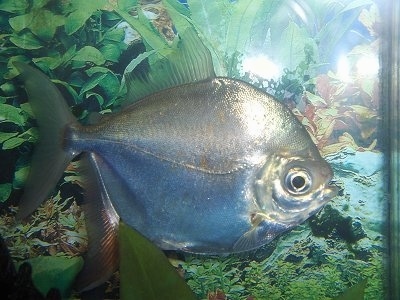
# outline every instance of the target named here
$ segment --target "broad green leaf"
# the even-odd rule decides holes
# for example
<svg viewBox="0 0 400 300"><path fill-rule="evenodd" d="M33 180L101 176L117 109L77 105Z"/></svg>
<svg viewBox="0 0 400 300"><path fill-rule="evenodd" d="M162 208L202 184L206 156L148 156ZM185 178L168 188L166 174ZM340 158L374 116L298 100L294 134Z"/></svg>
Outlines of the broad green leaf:
<svg viewBox="0 0 400 300"><path fill-rule="evenodd" d="M103 8L104 8L107 3L107 0L86 1L76 0L72 0L70 4L72 5L72 12L65 21L65 30L68 35L70 35L74 33L85 24L86 21L92 16L94 12Z"/></svg>
<svg viewBox="0 0 400 300"><path fill-rule="evenodd" d="M80 96L84 95L83 94L97 86L101 81L101 80L107 76L107 73L96 73L87 81L85 83L82 87L81 91L80 92Z"/></svg>
<svg viewBox="0 0 400 300"><path fill-rule="evenodd" d="M15 88L14 84L13 84L9 82L5 82L4 84L0 85L0 87L1 91L5 94L3 95L10 95L14 93L15 92Z"/></svg>
<svg viewBox="0 0 400 300"><path fill-rule="evenodd" d="M132 72L139 64L150 56L158 52L155 50L151 50L143 53L141 53L129 63L125 69L125 74Z"/></svg>
<svg viewBox="0 0 400 300"><path fill-rule="evenodd" d="M124 39L125 35L125 31L121 28L116 28L114 29L108 30L104 35L103 40L107 40L115 42L122 42Z"/></svg>
<svg viewBox="0 0 400 300"><path fill-rule="evenodd" d="M136 6L137 6L138 2L137 0L118 0L118 8L124 10L128 10Z"/></svg>
<svg viewBox="0 0 400 300"><path fill-rule="evenodd" d="M19 168L18 168L16 172L14 173L13 186L16 190L17 189L23 188L24 185L29 172L29 166L23 166Z"/></svg>
<svg viewBox="0 0 400 300"><path fill-rule="evenodd" d="M32 7L35 8L41 8L48 4L51 0L32 0Z"/></svg>
<svg viewBox="0 0 400 300"><path fill-rule="evenodd" d="M69 62L73 57L76 53L76 45L72 45L64 54L62 59L63 61L63 63Z"/></svg>
<svg viewBox="0 0 400 300"><path fill-rule="evenodd" d="M114 44L106 44L100 48L100 52L102 53L104 58L109 61L114 62L118 62L121 54L122 53L121 48Z"/></svg>
<svg viewBox="0 0 400 300"><path fill-rule="evenodd" d="M33 16L32 22L29 24L29 28L30 28L32 32L40 38L46 40L50 40L54 35L58 27L64 25L65 17L61 15L57 15L50 11L45 9L39 9L32 12Z"/></svg>
<svg viewBox="0 0 400 300"><path fill-rule="evenodd" d="M308 33L305 29L300 27L294 22L290 21L286 29L282 32L280 40L276 44L274 48L275 52L274 53L276 59L282 64L290 70L294 70L300 63L306 59L305 47L311 47L314 51L314 53L318 53L317 47L315 41L310 37Z"/></svg>
<svg viewBox="0 0 400 300"><path fill-rule="evenodd" d="M93 97L95 97L101 108L104 104L104 100L103 96L97 93L91 92L90 91L86 93L86 98Z"/></svg>
<svg viewBox="0 0 400 300"><path fill-rule="evenodd" d="M42 67L46 66L47 69L53 70L60 66L61 63L63 62L61 57L59 54L55 54L50 57L49 56L36 58L32 59L32 60L37 66Z"/></svg>
<svg viewBox="0 0 400 300"><path fill-rule="evenodd" d="M226 46L225 50L227 54L231 54L236 52L243 53L249 43L251 38L252 28L258 14L260 10L262 10L263 6L267 5L267 1L263 0L251 0L249 1L238 1L234 3L234 9L227 29Z"/></svg>
<svg viewBox="0 0 400 300"><path fill-rule="evenodd" d="M2 149L5 150L13 149L19 146L26 141L25 139L18 137L13 137L7 140L3 143Z"/></svg>
<svg viewBox="0 0 400 300"><path fill-rule="evenodd" d="M63 87L67 89L67 90L72 96L75 102L75 103L79 103L80 99L80 97L73 87L68 83L64 81L53 79L52 81L53 83L62 85Z"/></svg>
<svg viewBox="0 0 400 300"><path fill-rule="evenodd" d="M128 13L122 10L117 8L116 11L120 17L126 21L129 25L139 33L144 41L149 45L151 49L161 49L169 46L168 45L162 36L156 31L150 29L145 25L144 25L137 19L132 16Z"/></svg>
<svg viewBox="0 0 400 300"><path fill-rule="evenodd" d="M5 184L0 184L0 203L5 202L9 197L11 193L12 189L12 184L10 183L3 183Z"/></svg>
<svg viewBox="0 0 400 300"><path fill-rule="evenodd" d="M29 24L31 23L34 16L30 13L28 14L20 15L9 19L9 23L13 30L14 30L17 32L19 32L26 28L28 28Z"/></svg>
<svg viewBox="0 0 400 300"><path fill-rule="evenodd" d="M7 140L19 134L16 132L10 132L12 133L4 132L0 132L0 143L2 143Z"/></svg>
<svg viewBox="0 0 400 300"><path fill-rule="evenodd" d="M195 300L196 298L193 293L183 279L169 262L164 253L149 241L137 232L121 222L119 229L120 261L120 276L121 280L120 287L120 291L121 299L170 300L182 299L189 300Z"/></svg>
<svg viewBox="0 0 400 300"><path fill-rule="evenodd" d="M52 12L48 10L44 9L35 9L27 14L14 17L9 20L10 25L15 31L19 32L24 29L28 28L37 36L43 39L48 40L52 38L57 28L58 27L64 25L65 17L60 15L56 15Z"/></svg>
<svg viewBox="0 0 400 300"><path fill-rule="evenodd" d="M1 104L0 107L0 123L3 122L11 122L17 125L22 126L25 124L25 119L23 115L21 113L21 109L7 104Z"/></svg>
<svg viewBox="0 0 400 300"><path fill-rule="evenodd" d="M72 257L72 258L52 256L38 256L40 257L33 258L27 261L32 267L32 279L35 286L43 295L46 295L51 288L57 288L60 292L63 299L68 298L70 295L72 286L76 276L79 273L83 266L83 259L80 257Z"/></svg>
<svg viewBox="0 0 400 300"><path fill-rule="evenodd" d="M163 4L172 20L174 25L178 32L179 33L185 32L188 27L192 27L193 25L189 22L190 12L185 6L177 1L173 0L162 0ZM211 4L215 1L211 1L209 3Z"/></svg>
<svg viewBox="0 0 400 300"><path fill-rule="evenodd" d="M225 64L226 66L225 58L227 55L226 51L227 30L233 8L233 4L223 0L210 1L202 0L188 0L191 15L191 19L195 27L201 34L205 45L209 48L213 58L214 66L217 74L221 76L226 76Z"/></svg>
<svg viewBox="0 0 400 300"><path fill-rule="evenodd" d="M24 11L28 6L29 5L27 0L2 0L0 3L0 11L4 11L12 13L18 13Z"/></svg>
<svg viewBox="0 0 400 300"><path fill-rule="evenodd" d="M78 51L72 59L79 62L91 62L97 65L101 65L105 63L105 60L101 52L97 49L91 46L85 46L79 50Z"/></svg>
<svg viewBox="0 0 400 300"><path fill-rule="evenodd" d="M109 72L105 75L107 76L103 78L99 84L102 88L105 95L106 99L114 99L117 95L119 91L120 87L120 82L114 73Z"/></svg>
<svg viewBox="0 0 400 300"><path fill-rule="evenodd" d="M14 35L10 37L10 41L17 46L23 49L28 50L33 50L38 49L44 47L41 43L33 34L29 32L26 32L19 35Z"/></svg>
<svg viewBox="0 0 400 300"><path fill-rule="evenodd" d="M96 66L92 67L85 71L86 74L90 77L95 74L98 73L106 73L111 72L110 69L103 67L99 66Z"/></svg>
<svg viewBox="0 0 400 300"><path fill-rule="evenodd" d="M34 128L30 128L26 131L20 134L18 137L24 139L25 141L32 142L36 142L38 138L38 131L36 127L32 127Z"/></svg>
<svg viewBox="0 0 400 300"><path fill-rule="evenodd" d="M34 115L32 111L32 109L29 103L27 102L28 103L24 103L20 104L20 106L21 110L25 112L28 116L32 118L33 116L34 118Z"/></svg>

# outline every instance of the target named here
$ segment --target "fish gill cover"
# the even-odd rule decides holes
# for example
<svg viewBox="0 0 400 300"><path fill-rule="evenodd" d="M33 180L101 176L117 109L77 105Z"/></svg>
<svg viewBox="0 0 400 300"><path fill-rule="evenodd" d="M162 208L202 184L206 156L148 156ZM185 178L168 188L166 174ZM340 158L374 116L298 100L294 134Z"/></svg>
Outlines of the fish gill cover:
<svg viewBox="0 0 400 300"><path fill-rule="evenodd" d="M290 107L307 129L322 154L328 158L337 175L336 182L344 188L337 199L316 217L270 245L242 257L208 258L187 255L171 260L199 298L226 297L230 299L262 298L275 299L281 298L302 299L311 295L317 299L326 299L367 278L365 297L369 299L381 298L384 293L385 274L383 269L384 241L384 174L382 164L382 142L379 138L379 93L377 73L362 67L376 63L380 45L381 25L378 6L372 1L311 1L303 6L306 18L290 5L291 1L187 1L187 6L174 1L59 1L5 1L0 4L3 45L0 51L1 77L0 113L1 171L0 186L1 216L0 223L1 233L16 262L40 255L61 256L75 256L85 251L87 243L83 215L74 199L80 202L80 180L75 162L71 163L51 200L45 202L26 223L15 224L16 207L29 166L29 155L37 136L34 119L20 87L13 79L17 74L13 61L31 62L51 77L67 99L74 114L83 120L92 112L108 113L118 108L125 95L123 74L133 70L148 71L177 43L177 33L193 27L212 54L216 74L244 79L272 94ZM266 75L255 68L258 62L266 62L265 56L257 57L260 53L268 56L268 70L277 71ZM339 64L338 52L342 54L342 69L335 66ZM117 285L117 276L111 280L109 288ZM116 293L108 291L111 298Z"/></svg>

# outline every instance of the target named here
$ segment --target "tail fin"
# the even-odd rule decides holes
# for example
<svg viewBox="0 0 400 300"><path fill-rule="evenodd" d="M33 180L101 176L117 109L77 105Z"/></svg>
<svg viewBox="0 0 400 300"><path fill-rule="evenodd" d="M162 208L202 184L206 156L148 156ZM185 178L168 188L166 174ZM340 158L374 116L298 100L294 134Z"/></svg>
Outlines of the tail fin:
<svg viewBox="0 0 400 300"><path fill-rule="evenodd" d="M63 149L63 135L66 126L77 122L59 91L49 79L42 73L34 68L22 63L16 62L13 65L20 71L29 99L32 110L37 120L39 131L39 140L35 147L30 170L17 215L17 219L23 219L33 212L49 195L74 155L72 151Z"/></svg>

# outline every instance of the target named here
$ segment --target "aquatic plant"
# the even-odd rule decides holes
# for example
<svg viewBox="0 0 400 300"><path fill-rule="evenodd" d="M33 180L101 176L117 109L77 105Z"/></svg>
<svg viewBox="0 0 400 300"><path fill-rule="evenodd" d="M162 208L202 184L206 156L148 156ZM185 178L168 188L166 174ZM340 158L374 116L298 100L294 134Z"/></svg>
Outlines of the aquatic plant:
<svg viewBox="0 0 400 300"><path fill-rule="evenodd" d="M4 155L13 158L2 170L10 170L17 160L17 168L0 182L0 202L3 202L0 229L16 261L40 255L75 256L84 251L86 239L82 213L72 200L80 195L67 190L79 190L76 169L72 164L60 184L61 190L41 207L26 223L15 225L13 218L18 191L23 186L24 175L28 169L29 152L37 138L32 115L19 86L11 81L16 75L12 61L31 61L48 74L66 96L75 114L83 119L94 111L106 112L115 109L124 97L123 74L134 69L151 70L156 64L177 42L176 31L182 32L187 28L195 28L212 53L217 74L243 78L256 83L241 71L244 55L254 49L266 53L287 66L279 79L255 78L259 85L293 107L298 117L309 130L323 154L329 154L348 146L360 151L376 149L378 110L378 84L375 77L354 77L347 81L327 64L330 55L325 48L333 49L357 17L371 35L368 40L363 33L363 43L346 53L353 68L357 65L356 59L365 54L375 53L378 47L379 23L375 6L370 6L371 1L355 1L346 6L337 1L312 1L315 20L305 23L294 14L284 20L277 12L285 8L284 1L224 1L187 0L187 7L173 0L164 0L163 15L168 13L169 18L161 23L148 19L148 9L139 1L131 0L109 1L62 1L54 5L54 1L3 0L0 4L0 23L3 29L0 56L0 141ZM212 258L187 257L186 261L180 263L187 281L197 296L203 299L223 296L229 299L280 299L284 298L303 299L310 293L319 299L335 296L367 277L366 299L381 298L385 278L381 254L373 251L368 261L346 257L335 251L352 248L341 239L329 239L318 244L318 240L309 238L307 228L299 228L306 233L283 236L274 253L267 259L260 261L242 257ZM134 45L127 42L127 28L117 26L123 21L136 31ZM43 27L42 20L52 20ZM327 68L327 72L318 72L323 67Z"/></svg>

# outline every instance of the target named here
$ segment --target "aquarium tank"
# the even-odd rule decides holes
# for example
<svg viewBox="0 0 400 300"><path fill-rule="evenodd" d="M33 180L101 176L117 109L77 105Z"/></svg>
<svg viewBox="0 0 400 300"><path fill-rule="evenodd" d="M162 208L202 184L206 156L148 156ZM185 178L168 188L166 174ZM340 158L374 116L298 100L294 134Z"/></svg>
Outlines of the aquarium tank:
<svg viewBox="0 0 400 300"><path fill-rule="evenodd" d="M77 0L2 0L0 4L0 260L0 296L9 299L225 299L233 300L282 299L400 299L399 146L399 62L399 27L400 5L398 1L358 0L112 0L81 1ZM17 218L32 160L32 154L38 146L40 121L30 105L28 83L19 73L25 64L46 75L59 92L74 117L83 125L105 122L145 96L174 86L175 82L188 84L203 78L201 68L212 65L211 74L245 82L288 108L307 131L321 156L332 167L336 195L322 207L294 227L279 234L273 239L249 251L217 255L160 249L122 221L115 226L114 239L118 241L119 267L102 282L83 291L76 288L75 282L85 264L92 233L86 223L85 184L80 170L82 155L72 159L59 179L53 178L52 192L25 217ZM185 73L184 79L174 77L176 70ZM49 89L43 87L43 98ZM209 60L204 59L203 52L207 53Z"/></svg>

